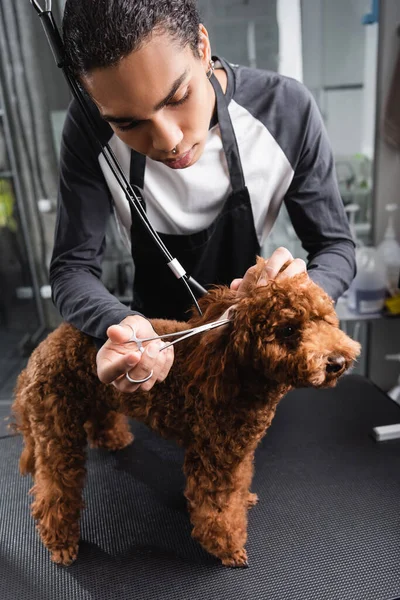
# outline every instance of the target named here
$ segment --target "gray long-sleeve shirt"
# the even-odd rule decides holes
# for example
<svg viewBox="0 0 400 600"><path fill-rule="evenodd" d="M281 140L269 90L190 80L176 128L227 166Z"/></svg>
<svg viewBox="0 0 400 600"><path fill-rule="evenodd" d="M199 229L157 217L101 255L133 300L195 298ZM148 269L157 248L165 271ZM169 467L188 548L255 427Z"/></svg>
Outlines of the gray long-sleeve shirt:
<svg viewBox="0 0 400 600"><path fill-rule="evenodd" d="M301 83L278 74L234 65L227 65L228 82L226 94L230 114L238 144L246 184L249 189L256 233L261 247L272 227L283 202L286 206L295 230L308 254L308 270L311 277L335 300L346 290L355 274L354 245L335 176L333 157L320 114L312 96ZM108 292L101 281L101 262L105 247L105 235L108 219L114 211L123 241L129 248L131 215L125 196L115 182L103 158L85 135L85 121L77 104L74 100L68 111L62 138L58 214L50 276L54 302L64 319L95 338L104 340L107 327L135 313ZM147 215L156 230L163 233L188 234L204 229L215 219L230 191L230 183L218 123L210 128L204 153L196 164L184 170L172 170L161 163L146 159L144 186ZM107 123L102 120L96 108L92 106L101 142L110 144L128 178L136 155L113 132Z"/></svg>

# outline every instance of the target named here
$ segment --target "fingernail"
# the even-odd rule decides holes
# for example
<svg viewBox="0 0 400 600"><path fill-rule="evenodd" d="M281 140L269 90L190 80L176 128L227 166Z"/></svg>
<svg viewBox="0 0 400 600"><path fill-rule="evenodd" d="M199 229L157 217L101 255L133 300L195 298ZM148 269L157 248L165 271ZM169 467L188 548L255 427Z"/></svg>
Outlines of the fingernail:
<svg viewBox="0 0 400 600"><path fill-rule="evenodd" d="M159 346L155 344L149 344L147 347L146 351L148 356L151 358L155 358L158 354L160 350Z"/></svg>
<svg viewBox="0 0 400 600"><path fill-rule="evenodd" d="M124 325L123 329L128 331L130 337L128 338L130 339L136 335L136 332L134 328L128 324L127 324L125 325Z"/></svg>

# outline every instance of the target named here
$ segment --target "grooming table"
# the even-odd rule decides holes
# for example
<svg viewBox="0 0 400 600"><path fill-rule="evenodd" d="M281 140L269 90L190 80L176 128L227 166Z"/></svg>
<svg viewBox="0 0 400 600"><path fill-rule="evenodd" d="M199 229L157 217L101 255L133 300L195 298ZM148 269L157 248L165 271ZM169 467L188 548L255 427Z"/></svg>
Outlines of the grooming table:
<svg viewBox="0 0 400 600"><path fill-rule="evenodd" d="M132 447L113 454L100 450L89 450L87 483L85 489L86 509L83 514L80 550L77 562L69 568L54 566L39 539L29 512L31 477L21 478L18 473L18 459L22 444L19 436L0 438L0 600L318 600L393 600L400 597L400 441L378 443L371 437L372 427L398 422L400 418L400 408L365 378L348 374L334 390L296 390L283 399L270 429L256 453L256 473L252 490L260 495L260 503L249 512L248 569L229 569L207 554L190 536L191 529L183 495L182 450L173 443L160 439L141 424L131 424L136 437Z"/></svg>

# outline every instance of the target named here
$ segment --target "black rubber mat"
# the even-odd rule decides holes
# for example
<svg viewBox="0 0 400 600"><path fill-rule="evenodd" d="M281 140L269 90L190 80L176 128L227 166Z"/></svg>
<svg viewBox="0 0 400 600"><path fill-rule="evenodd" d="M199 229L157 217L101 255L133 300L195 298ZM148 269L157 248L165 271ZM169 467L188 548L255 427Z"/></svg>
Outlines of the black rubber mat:
<svg viewBox="0 0 400 600"><path fill-rule="evenodd" d="M1 439L0 444L0 600L351 600L393 600L400 595L400 441L378 444L369 435L373 426L400 422L400 409L368 381L356 375L343 377L338 389L324 391L302 390L291 393L282 402L271 428L256 454L256 472L253 489L260 497L260 503L250 511L248 544L250 569L228 569L204 552L190 536L190 525L183 496L182 451L172 443L159 439L142 425L132 425L137 438L131 447L113 455L101 450L89 451L88 478L85 493L87 506L82 519L82 537L78 561L68 568L54 566L38 538L29 511L31 478L20 478L16 470L22 440L18 437Z"/></svg>
<svg viewBox="0 0 400 600"><path fill-rule="evenodd" d="M28 358L21 356L18 349L16 340L21 338L22 334L21 333L18 339L16 335L12 338L8 338L4 339L4 332L0 331L0 402L7 401L11 402L11 396L12 396L17 377L20 372L26 365Z"/></svg>
<svg viewBox="0 0 400 600"><path fill-rule="evenodd" d="M11 404L7 402L0 400L0 441L2 437L7 437L11 434L9 427L11 408ZM0 447L0 454L1 452L1 445ZM1 457L0 460L1 462Z"/></svg>

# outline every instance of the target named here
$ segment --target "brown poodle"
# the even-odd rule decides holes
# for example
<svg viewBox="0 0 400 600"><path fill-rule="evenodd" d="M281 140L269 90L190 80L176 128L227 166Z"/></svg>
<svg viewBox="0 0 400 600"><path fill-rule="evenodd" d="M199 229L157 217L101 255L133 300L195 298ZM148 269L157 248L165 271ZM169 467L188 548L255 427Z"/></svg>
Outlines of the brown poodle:
<svg viewBox="0 0 400 600"><path fill-rule="evenodd" d="M257 502L257 496L249 490L252 478L254 451L273 419L279 400L292 388L309 386L318 387L333 386L359 353L360 346L340 330L331 299L304 274L278 281L265 282L263 278L264 261L259 260L246 290L239 293L220 285L200 300L203 316L194 315L188 323L154 319L151 324L159 334L182 330L218 319L229 309L231 323L180 342L175 347L175 361L168 377L148 392L121 393L114 386L102 384L96 374L96 349L89 337L67 324L62 324L35 349L26 368L19 376L13 408L16 419L16 428L23 433L25 445L20 460L22 474L31 473L34 479L32 513L42 540L55 562L67 565L76 559L78 550L80 512L83 507L82 492L84 484L87 439L95 447L118 450L133 442L126 417L141 421L162 436L173 439L185 448L184 471L187 481L185 492L193 528L192 535L208 551L228 566L246 566L247 509Z"/></svg>

